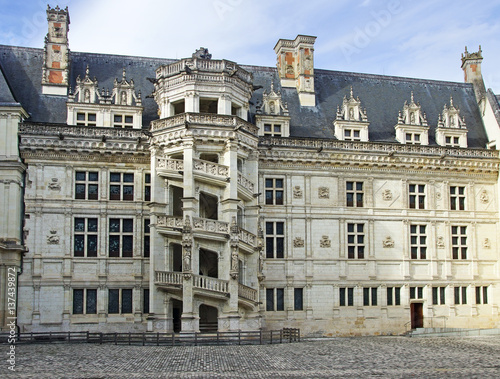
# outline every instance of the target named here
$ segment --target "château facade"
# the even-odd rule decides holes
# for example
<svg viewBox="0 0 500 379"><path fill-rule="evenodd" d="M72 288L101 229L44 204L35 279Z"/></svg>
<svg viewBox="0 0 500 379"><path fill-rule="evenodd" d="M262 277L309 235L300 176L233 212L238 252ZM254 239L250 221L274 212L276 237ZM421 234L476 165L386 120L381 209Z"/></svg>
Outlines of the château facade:
<svg viewBox="0 0 500 379"><path fill-rule="evenodd" d="M461 54L466 83L457 83L314 69L314 36L298 35L294 40L280 39L274 48L277 58L277 68L240 65L226 59L215 59L202 47L189 58L177 60L73 52L68 48L69 10L47 7L48 31L44 49L0 46L0 190L3 199L0 227L0 325L6 327L14 305L20 331L169 331L182 332L251 330L297 327L306 335L356 335L399 334L416 327L494 328L500 326L500 263L499 172L500 114L499 97L485 87L481 72L482 51ZM16 300L9 296L9 282L16 282Z"/></svg>

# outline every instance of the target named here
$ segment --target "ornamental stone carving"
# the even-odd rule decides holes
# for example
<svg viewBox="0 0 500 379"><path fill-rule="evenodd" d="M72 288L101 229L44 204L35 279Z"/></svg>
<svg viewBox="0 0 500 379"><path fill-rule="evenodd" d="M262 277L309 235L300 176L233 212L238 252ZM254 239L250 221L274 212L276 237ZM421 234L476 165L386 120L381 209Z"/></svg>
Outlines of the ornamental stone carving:
<svg viewBox="0 0 500 379"><path fill-rule="evenodd" d="M303 192L300 186L295 186L293 190L293 197L296 199L301 199L303 195Z"/></svg>
<svg viewBox="0 0 500 379"><path fill-rule="evenodd" d="M305 243L304 244L304 240L300 237L296 237L293 242L294 243L294 247L297 248L303 248Z"/></svg>
<svg viewBox="0 0 500 379"><path fill-rule="evenodd" d="M383 241L383 248L394 248L394 243L393 239L389 236L387 236Z"/></svg>
<svg viewBox="0 0 500 379"><path fill-rule="evenodd" d="M440 249L444 249L445 246L444 241L444 237L442 236L438 236L437 241L437 247Z"/></svg>
<svg viewBox="0 0 500 379"><path fill-rule="evenodd" d="M387 189L383 191L382 196L383 200L386 201L391 201L393 199L393 195L390 189Z"/></svg>
<svg viewBox="0 0 500 379"><path fill-rule="evenodd" d="M50 233L51 234L47 236L47 243L49 244L58 245L60 242L60 236L58 235L56 230L51 230Z"/></svg>
<svg viewBox="0 0 500 379"><path fill-rule="evenodd" d="M442 195L441 192L436 192L436 200L440 200L442 199Z"/></svg>
<svg viewBox="0 0 500 379"><path fill-rule="evenodd" d="M320 247L323 248L330 248L331 246L331 241L328 236L326 236L324 235L320 241Z"/></svg>
<svg viewBox="0 0 500 379"><path fill-rule="evenodd" d="M491 243L489 238L485 238L483 242L483 248L488 249L492 248L491 247Z"/></svg>
<svg viewBox="0 0 500 379"><path fill-rule="evenodd" d="M480 200L483 204L487 204L489 201L489 195L487 191L485 190L483 190L480 194Z"/></svg>
<svg viewBox="0 0 500 379"><path fill-rule="evenodd" d="M51 190L55 191L59 191L61 190L61 186L58 181L58 178L52 178L50 183L48 184L48 188Z"/></svg>
<svg viewBox="0 0 500 379"><path fill-rule="evenodd" d="M318 197L321 199L329 199L330 195L329 188L327 187L319 187L318 190Z"/></svg>

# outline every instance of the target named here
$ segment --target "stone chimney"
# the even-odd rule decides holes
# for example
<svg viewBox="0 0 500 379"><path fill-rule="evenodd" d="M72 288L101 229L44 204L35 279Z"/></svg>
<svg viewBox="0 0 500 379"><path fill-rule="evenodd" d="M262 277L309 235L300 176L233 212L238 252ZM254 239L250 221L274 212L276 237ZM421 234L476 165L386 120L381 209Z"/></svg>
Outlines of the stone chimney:
<svg viewBox="0 0 500 379"><path fill-rule="evenodd" d="M473 84L477 102L480 103L484 99L486 95L486 91L481 71L481 63L483 59L482 54L481 46L479 46L478 52L469 53L466 46L465 48L465 52L463 53L461 58L462 62L462 68L464 72L464 79L466 83L471 83Z"/></svg>
<svg viewBox="0 0 500 379"><path fill-rule="evenodd" d="M48 32L45 38L45 44L42 79L42 90L43 94L58 95L66 96L68 91L69 71L69 52L68 35L70 20L67 6L64 10L57 7L51 9L49 5L47 9Z"/></svg>
<svg viewBox="0 0 500 379"><path fill-rule="evenodd" d="M298 93L301 106L315 106L314 71L314 44L317 37L311 36L299 35L293 40L280 39L274 49L277 55L277 67L282 87L296 88Z"/></svg>

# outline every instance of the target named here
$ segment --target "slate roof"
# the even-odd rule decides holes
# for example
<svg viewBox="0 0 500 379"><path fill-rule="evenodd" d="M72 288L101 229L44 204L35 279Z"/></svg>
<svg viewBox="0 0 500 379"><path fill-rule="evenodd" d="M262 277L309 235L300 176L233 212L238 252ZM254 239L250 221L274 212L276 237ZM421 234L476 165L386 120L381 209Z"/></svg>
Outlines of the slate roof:
<svg viewBox="0 0 500 379"><path fill-rule="evenodd" d="M355 96L360 98L362 107L366 108L368 117L370 141L396 142L394 126L397 122L398 113L409 100L413 90L415 101L420 103L427 116L429 127L429 144L435 144L435 129L439 115L445 104L449 105L451 95L454 105L460 109L460 115L464 116L468 129L468 146L475 148L484 148L487 143L487 138L475 97L472 84L353 73L315 69L316 107L301 107L299 101L296 88L281 88L276 68L240 65L254 75L254 86L263 86L252 95L249 121L254 122L255 107L262 99L263 90L269 92L272 81L276 91L281 91L284 100L287 104L291 118L290 123L291 136L301 137L334 138L334 123L337 107L341 105L344 96L349 96L351 85ZM43 49L16 47L0 45L0 66L13 91L13 97L19 101L31 116L32 122L66 123L66 97L41 94L41 81L43 57ZM173 59L150 58L75 52L71 52L70 85L74 88L77 75L84 77L86 66L89 65L90 77L98 79L99 88L112 89L114 78L121 79L123 67L126 69L126 78L134 80L136 91L141 91L144 109L143 124L146 129L151 120L157 119L157 106L152 98L146 98L153 92L153 84L146 79L155 77L155 69L160 65L172 63Z"/></svg>

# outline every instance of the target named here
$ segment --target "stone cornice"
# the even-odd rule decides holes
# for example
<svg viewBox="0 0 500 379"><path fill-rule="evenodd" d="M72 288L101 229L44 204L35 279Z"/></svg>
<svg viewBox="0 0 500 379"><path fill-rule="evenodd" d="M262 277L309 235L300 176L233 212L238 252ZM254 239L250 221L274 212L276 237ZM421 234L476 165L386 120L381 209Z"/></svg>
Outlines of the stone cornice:
<svg viewBox="0 0 500 379"><path fill-rule="evenodd" d="M268 168L275 167L278 162L280 167L287 168L299 168L307 164L307 169L321 169L334 167L352 170L367 170L376 169L386 171L395 170L405 172L419 172L423 170L442 171L449 173L488 174L498 175L500 160L498 151L482 149L461 149L432 146L402 145L386 143L370 143L329 140L289 138L262 138L259 144L260 154L259 158L259 168Z"/></svg>
<svg viewBox="0 0 500 379"><path fill-rule="evenodd" d="M19 134L22 136L57 136L81 138L91 138L102 139L103 137L111 139L136 140L139 138L146 139L145 131L141 129L122 128L77 126L69 126L65 124L32 123L24 122L19 125Z"/></svg>

